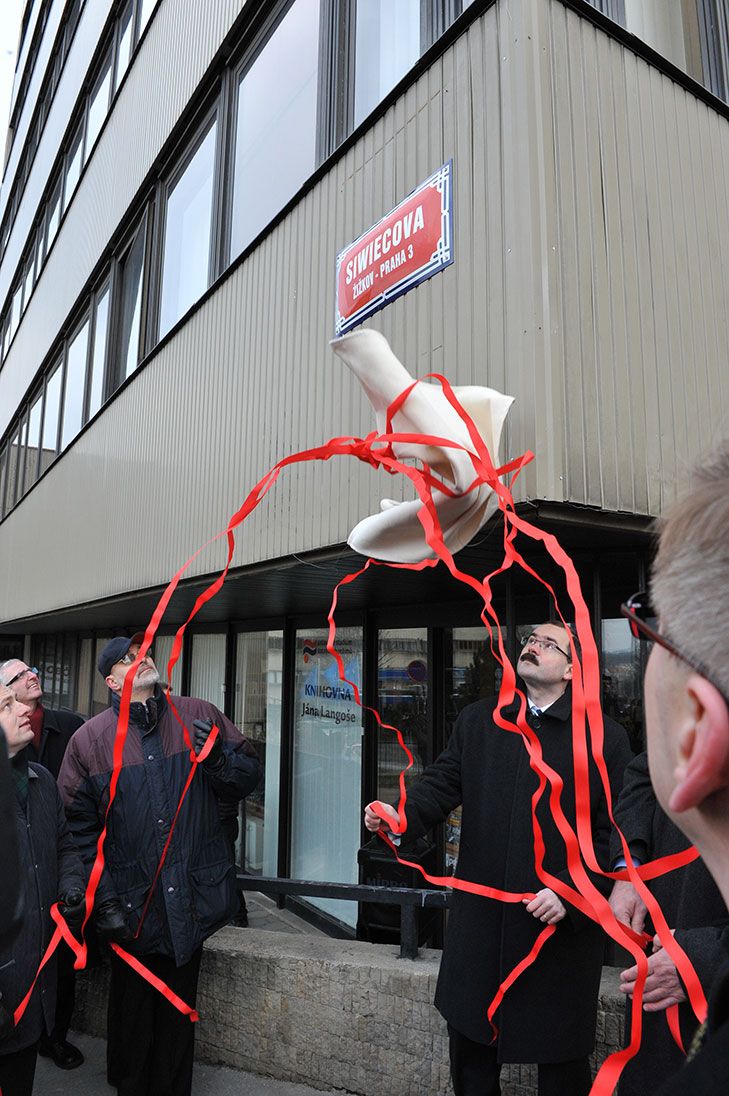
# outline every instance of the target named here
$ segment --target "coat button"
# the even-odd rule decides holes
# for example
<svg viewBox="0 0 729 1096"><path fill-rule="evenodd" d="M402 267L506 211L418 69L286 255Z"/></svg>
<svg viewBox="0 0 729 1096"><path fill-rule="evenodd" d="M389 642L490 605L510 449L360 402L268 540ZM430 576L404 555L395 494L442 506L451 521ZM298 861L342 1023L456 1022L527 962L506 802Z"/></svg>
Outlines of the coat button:
<svg viewBox="0 0 729 1096"><path fill-rule="evenodd" d="M172 886L167 887L168 893L173 893L175 888Z"/></svg>

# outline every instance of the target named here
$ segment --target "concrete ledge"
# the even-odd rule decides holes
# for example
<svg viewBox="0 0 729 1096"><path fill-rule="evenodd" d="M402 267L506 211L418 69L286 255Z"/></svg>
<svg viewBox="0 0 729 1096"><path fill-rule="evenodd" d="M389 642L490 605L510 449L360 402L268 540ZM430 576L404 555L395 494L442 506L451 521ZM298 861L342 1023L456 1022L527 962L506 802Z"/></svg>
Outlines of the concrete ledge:
<svg viewBox="0 0 729 1096"><path fill-rule="evenodd" d="M325 1090L339 1089L362 1096L450 1096L446 1025L432 1005L441 952L424 950L416 961L400 960L397 947L270 931L227 927L206 942L198 996L199 1027L196 1037L196 1058ZM604 968L597 1023L596 1066L621 1045L623 1005L617 969ZM78 977L74 1028L105 1037L108 967L102 967ZM504 1096L536 1096L536 1068L506 1065L501 1076Z"/></svg>

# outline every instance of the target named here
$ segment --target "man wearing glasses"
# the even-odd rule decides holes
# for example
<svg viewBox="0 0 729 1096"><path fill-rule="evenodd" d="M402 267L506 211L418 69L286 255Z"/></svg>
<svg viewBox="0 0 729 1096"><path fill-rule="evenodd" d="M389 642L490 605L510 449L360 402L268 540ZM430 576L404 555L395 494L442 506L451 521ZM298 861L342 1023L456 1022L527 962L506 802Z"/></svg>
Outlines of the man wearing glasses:
<svg viewBox="0 0 729 1096"><path fill-rule="evenodd" d="M33 737L25 749L27 760L42 764L57 779L62 761L70 738L84 721L82 716L67 709L48 709L42 703L42 692L37 667L28 667L21 659L11 659L0 664L0 683L11 688L20 703L28 708ZM59 1068L69 1070L79 1067L84 1061L83 1053L67 1039L75 1003L75 988L74 955L63 942L58 949L57 971L58 975L55 1022L52 1030L41 1037L40 1055L50 1057Z"/></svg>
<svg viewBox="0 0 729 1096"><path fill-rule="evenodd" d="M729 447L725 447L696 472L691 492L672 506L658 522L659 544L652 579L653 611L644 595L636 595L623 608L636 636L653 643L646 670L644 691L648 759L652 784L662 808L698 849L725 902L729 905L729 659L727 655L729 570ZM711 990L708 1021L699 1038L702 1046L690 1049L687 1062L659 1091L660 1096L716 1096L729 1092L729 973L724 969Z"/></svg>
<svg viewBox="0 0 729 1096"><path fill-rule="evenodd" d="M111 692L111 707L85 723L72 739L62 766L59 781L71 833L89 873L96 858L98 837L106 821L105 866L95 897L98 931L136 957L189 1007L194 1008L203 941L233 917L238 907L235 864L220 821L219 800L235 803L254 790L262 773L254 748L212 703L188 697L167 697L160 687L158 670L149 654L139 657L143 634L112 639L101 653L97 666ZM192 1080L195 1025L113 951L108 1012L107 1076L122 1096L158 1093L189 1096ZM114 799L110 801L115 748L123 687L129 674L132 678L128 726ZM201 757L195 764L190 747Z"/></svg>
<svg viewBox="0 0 729 1096"><path fill-rule="evenodd" d="M497 697L471 703L459 716L446 749L407 792L405 809L408 840L421 836L462 804L462 828L456 877L513 893L535 895L518 903L500 901L455 889L434 1003L448 1023L451 1066L455 1096L498 1096L501 1063L538 1063L539 1096L587 1096L592 1085L588 1057L594 1046L597 1003L605 939L601 928L543 884L537 874L532 800L540 784L520 734L496 724ZM524 639L517 669L526 689L528 721L540 743L544 760L562 779L561 806L572 829L576 827L575 765L572 728L573 635L560 623L545 623L534 628ZM570 885L566 845L554 822L548 787L537 803L536 814L545 848L544 868ZM605 795L597 769L589 759L589 822L598 863L608 868L610 824ZM624 730L606 717L604 751L613 800L617 797L631 752ZM545 925L557 926L533 962L508 989L494 1016L496 1036L486 1013L501 984L528 955ZM367 829L397 828L397 812L393 807L377 804L389 821L383 824L372 803L364 810ZM504 718L514 722L519 707L518 702L501 710ZM605 880L594 876L594 883L606 892Z"/></svg>

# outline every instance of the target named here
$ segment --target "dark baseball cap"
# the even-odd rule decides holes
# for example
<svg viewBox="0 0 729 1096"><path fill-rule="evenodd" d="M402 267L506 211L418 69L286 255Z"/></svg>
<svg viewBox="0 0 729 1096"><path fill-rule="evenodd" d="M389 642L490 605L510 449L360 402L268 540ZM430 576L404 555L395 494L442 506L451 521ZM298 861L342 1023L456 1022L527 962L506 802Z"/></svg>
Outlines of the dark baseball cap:
<svg viewBox="0 0 729 1096"><path fill-rule="evenodd" d="M116 637L109 641L102 651L98 661L98 669L101 675L105 679L108 675L113 665L124 657L132 645L136 643L140 645L144 638L144 632L137 632L131 638L123 637Z"/></svg>

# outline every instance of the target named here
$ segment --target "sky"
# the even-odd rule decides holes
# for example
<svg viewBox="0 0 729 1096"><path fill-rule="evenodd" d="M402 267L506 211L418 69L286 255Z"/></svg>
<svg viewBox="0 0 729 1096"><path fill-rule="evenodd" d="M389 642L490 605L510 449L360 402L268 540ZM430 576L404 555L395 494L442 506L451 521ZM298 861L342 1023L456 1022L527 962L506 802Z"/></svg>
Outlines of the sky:
<svg viewBox="0 0 729 1096"><path fill-rule="evenodd" d="M16 52L24 0L0 0L0 129L2 136L0 143L0 150L4 149L9 113L11 94L16 61Z"/></svg>

